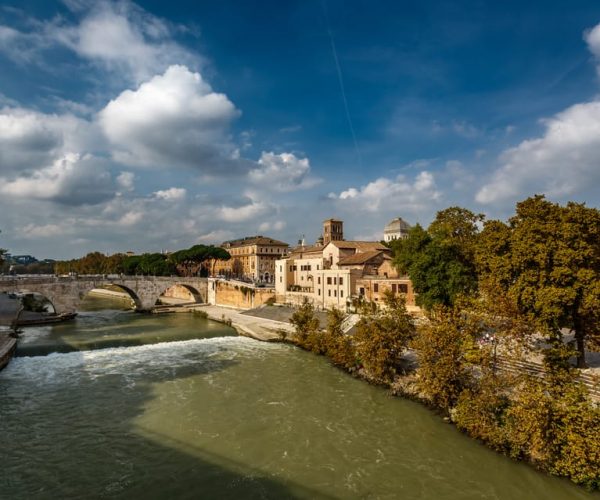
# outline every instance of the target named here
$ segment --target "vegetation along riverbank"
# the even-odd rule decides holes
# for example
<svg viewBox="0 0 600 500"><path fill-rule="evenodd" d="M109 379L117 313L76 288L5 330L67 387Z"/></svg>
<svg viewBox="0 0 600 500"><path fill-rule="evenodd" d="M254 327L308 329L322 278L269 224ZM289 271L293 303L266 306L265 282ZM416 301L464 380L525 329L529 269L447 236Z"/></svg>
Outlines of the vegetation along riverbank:
<svg viewBox="0 0 600 500"><path fill-rule="evenodd" d="M542 471L567 478L592 490L600 487L600 412L597 381L586 367L586 346L597 347L599 319L600 213L577 203L559 206L537 196L517 204L516 215L507 222L487 221L480 230L483 217L456 207L442 211L427 230L417 226L395 248L396 264L409 272L425 313L423 318L410 317L401 296L388 295L383 305L357 302L361 317L352 335L342 333L343 312L329 311L327 329L320 329L312 304L304 303L290 320L296 329L292 335L282 334L285 340L329 358L332 363L358 377L390 388L393 393L425 402L468 435L514 459L527 461ZM531 369L539 359L540 370Z"/></svg>

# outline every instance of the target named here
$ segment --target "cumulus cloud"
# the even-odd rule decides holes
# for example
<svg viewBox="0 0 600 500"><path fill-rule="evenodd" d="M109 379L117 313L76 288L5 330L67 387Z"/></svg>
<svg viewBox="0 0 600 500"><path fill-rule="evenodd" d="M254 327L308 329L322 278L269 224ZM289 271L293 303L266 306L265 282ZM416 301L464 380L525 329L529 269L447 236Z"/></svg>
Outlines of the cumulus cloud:
<svg viewBox="0 0 600 500"><path fill-rule="evenodd" d="M485 204L494 204L511 202L536 192L542 192L550 196L563 197L595 188L600 181L600 99L589 102L576 104L548 119L540 120L545 128L544 134L540 137L523 141L518 145L503 152L500 158L500 165L493 174L491 178L476 194L476 201ZM584 38L592 54L600 61L600 24L584 33Z"/></svg>
<svg viewBox="0 0 600 500"><path fill-rule="evenodd" d="M187 193L186 189L182 188L177 188L173 187L165 190L160 190L153 193L155 198L167 201L179 201L185 198Z"/></svg>
<svg viewBox="0 0 600 500"><path fill-rule="evenodd" d="M245 221L266 215L273 207L269 204L261 201L251 200L247 204L235 207L231 206L221 206L216 212L216 217L221 220L228 222L238 222Z"/></svg>
<svg viewBox="0 0 600 500"><path fill-rule="evenodd" d="M280 231L284 229L286 227L286 223L285 221L277 220L279 221L269 222L264 222L260 224L258 228L260 232L276 231Z"/></svg>
<svg viewBox="0 0 600 500"><path fill-rule="evenodd" d="M240 114L231 101L223 94L214 92L198 73L190 71L187 67L176 65L168 68L164 74L155 76L135 90L126 90L108 104L99 114L99 122L113 149L113 159L125 164L142 167L161 167L182 166L194 168L207 175L226 175L238 173L244 164L227 134L227 130L232 120Z"/></svg>
<svg viewBox="0 0 600 500"><path fill-rule="evenodd" d="M436 189L433 174L423 170L416 177L412 183L402 175L392 179L381 177L359 188L352 187L338 194L330 193L329 198L343 205L360 211L375 212L385 210L401 208L416 210L440 198L440 194Z"/></svg>
<svg viewBox="0 0 600 500"><path fill-rule="evenodd" d="M203 234L197 237L197 243L219 244L223 242L234 238L234 234L231 230L218 229Z"/></svg>
<svg viewBox="0 0 600 500"><path fill-rule="evenodd" d="M122 190L127 191L133 191L134 187L135 175L131 172L126 171L122 171L116 178L116 183Z"/></svg>
<svg viewBox="0 0 600 500"><path fill-rule="evenodd" d="M0 173L15 172L39 167L50 162L59 155L69 151L79 151L93 141L92 126L87 122L69 114L64 115L46 114L22 108L5 107L0 110Z"/></svg>
<svg viewBox="0 0 600 500"><path fill-rule="evenodd" d="M41 21L31 18L27 20L29 31L21 31L10 26L0 25L0 51L19 63L28 63L34 61L43 64L44 59L42 55L45 51L59 47L66 47L84 60L97 64L119 76L138 83L157 73L162 72L174 61L193 66L204 61L197 54L193 54L173 40L179 28L149 13L132 2L124 1L97 1L68 6L76 13L77 22L69 22L63 17L56 17L48 21Z"/></svg>
<svg viewBox="0 0 600 500"><path fill-rule="evenodd" d="M42 200L50 200L67 205L96 204L114 197L114 184L109 172L102 168L96 160L89 156L83 157L74 153L70 153L57 160L51 165L36 171L29 175L19 176L13 179L7 178L0 178L0 192L5 195L16 198L28 198Z"/></svg>
<svg viewBox="0 0 600 500"><path fill-rule="evenodd" d="M575 105L547 120L542 121L546 129L542 137L523 141L519 145L504 152L500 157L501 165L495 172L490 181L481 188L476 195L476 201L486 204L514 201L535 192L542 192L550 196L567 196L597 185L600 181L600 100Z"/></svg>
<svg viewBox="0 0 600 500"><path fill-rule="evenodd" d="M250 181L263 188L284 192L310 188L318 184L321 180L310 176L310 164L308 158L299 158L291 153L286 153L276 154L272 152L262 152L256 168L251 170L248 174Z"/></svg>

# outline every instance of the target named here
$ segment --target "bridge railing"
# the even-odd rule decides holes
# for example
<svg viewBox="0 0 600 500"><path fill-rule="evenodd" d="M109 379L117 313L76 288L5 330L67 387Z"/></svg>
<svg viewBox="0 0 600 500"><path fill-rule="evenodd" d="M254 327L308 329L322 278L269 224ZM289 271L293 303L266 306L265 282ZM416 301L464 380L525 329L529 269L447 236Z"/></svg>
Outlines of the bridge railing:
<svg viewBox="0 0 600 500"><path fill-rule="evenodd" d="M100 274L88 275L65 275L18 275L12 276L10 275L0 276L0 283L4 284L11 283L17 284L25 282L33 284L39 283L40 284L51 282L64 282L97 280L106 281L140 281L144 280L159 281L179 281L183 282L192 280L195 281L204 281L208 278L194 277L167 276L131 275L120 275L114 274L104 275Z"/></svg>

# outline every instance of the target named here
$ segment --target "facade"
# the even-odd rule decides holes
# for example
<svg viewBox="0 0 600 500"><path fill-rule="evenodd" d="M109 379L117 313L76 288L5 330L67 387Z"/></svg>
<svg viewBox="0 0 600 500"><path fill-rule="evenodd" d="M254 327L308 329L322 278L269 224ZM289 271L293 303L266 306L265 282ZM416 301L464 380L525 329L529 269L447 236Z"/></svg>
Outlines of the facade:
<svg viewBox="0 0 600 500"><path fill-rule="evenodd" d="M227 261L218 260L210 264L214 275L223 275L229 277L245 278L260 282L273 283L275 274L275 261L286 254L289 247L287 243L259 235L225 242L220 246L230 253L231 259Z"/></svg>
<svg viewBox="0 0 600 500"><path fill-rule="evenodd" d="M388 289L393 293L405 294L408 307L415 305L411 281L406 277L400 277L392 263L391 250L378 242L336 240L330 238L333 234L331 222L342 222L331 219L324 221L323 234L324 245L305 246L301 245L295 248L287 255L275 261L275 288L277 302L299 305L306 299L317 307L325 309L335 307L345 310L351 306L353 300L360 297L373 302L383 301L383 293Z"/></svg>
<svg viewBox="0 0 600 500"><path fill-rule="evenodd" d="M389 222L385 227L384 232L384 241L388 243L395 240L407 238L408 236L408 232L412 227L405 221L402 218L398 217Z"/></svg>

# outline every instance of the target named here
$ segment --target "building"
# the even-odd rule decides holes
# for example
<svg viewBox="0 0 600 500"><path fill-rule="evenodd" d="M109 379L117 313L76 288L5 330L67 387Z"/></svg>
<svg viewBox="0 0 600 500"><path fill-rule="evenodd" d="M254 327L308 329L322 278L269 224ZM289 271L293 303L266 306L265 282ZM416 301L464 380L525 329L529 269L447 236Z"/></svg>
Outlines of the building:
<svg viewBox="0 0 600 500"><path fill-rule="evenodd" d="M408 236L408 232L412 227L405 221L399 217L394 219L387 224L384 229L384 241L388 243L395 240L407 238Z"/></svg>
<svg viewBox="0 0 600 500"><path fill-rule="evenodd" d="M326 245L331 241L343 241L343 221L335 219L328 219L323 222L323 244Z"/></svg>
<svg viewBox="0 0 600 500"><path fill-rule="evenodd" d="M209 264L215 275L223 275L229 277L244 278L267 283L273 283L275 274L275 261L287 253L289 247L287 243L263 236L257 235L224 242L221 246L230 253L231 259L226 261L217 260Z"/></svg>
<svg viewBox="0 0 600 500"><path fill-rule="evenodd" d="M332 235L342 235L342 221L327 219L323 224L323 245L318 243L313 246L300 245L275 262L275 284L276 300L283 303L300 304L307 299L317 307L325 309L335 307L346 310L351 306L353 300L361 296L367 300L378 302L382 300L384 291L389 289L393 293L402 293L406 295L408 306L414 305L414 295L412 291L412 285L407 277L400 277L392 263L391 250L380 242L333 240ZM333 232L332 222L340 223Z"/></svg>

